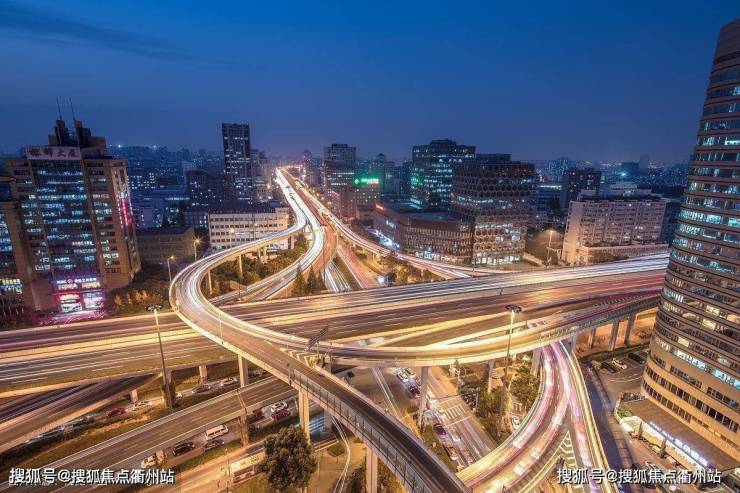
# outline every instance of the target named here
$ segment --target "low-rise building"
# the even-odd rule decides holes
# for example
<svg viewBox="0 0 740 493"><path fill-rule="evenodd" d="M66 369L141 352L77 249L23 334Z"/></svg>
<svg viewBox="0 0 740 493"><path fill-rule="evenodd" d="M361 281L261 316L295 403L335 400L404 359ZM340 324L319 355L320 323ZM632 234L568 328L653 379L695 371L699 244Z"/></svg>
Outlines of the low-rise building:
<svg viewBox="0 0 740 493"><path fill-rule="evenodd" d="M282 231L288 228L290 221L290 211L287 206L274 203L262 203L242 206L235 208L226 207L220 208L212 208L208 214L208 228L211 248L216 251L231 247L265 237L269 234ZM278 249L288 248L288 240L286 239L275 243L270 247Z"/></svg>
<svg viewBox="0 0 740 493"><path fill-rule="evenodd" d="M196 239L193 227L181 226L172 226L170 227L156 227L137 230L137 237L139 252L142 262L146 262L164 265L169 257L173 263L178 263L192 261L195 257Z"/></svg>
<svg viewBox="0 0 740 493"><path fill-rule="evenodd" d="M407 204L381 202L376 205L373 215L373 227L381 235L383 242L405 253L421 258L458 264L470 262L472 251L472 234L470 224L456 219L449 212L441 211L428 211L421 212Z"/></svg>
<svg viewBox="0 0 740 493"><path fill-rule="evenodd" d="M661 240L661 232L665 210L665 201L656 196L636 197L603 197L582 195L579 199L570 202L561 258L568 265L583 265L632 257L665 251L669 246Z"/></svg>

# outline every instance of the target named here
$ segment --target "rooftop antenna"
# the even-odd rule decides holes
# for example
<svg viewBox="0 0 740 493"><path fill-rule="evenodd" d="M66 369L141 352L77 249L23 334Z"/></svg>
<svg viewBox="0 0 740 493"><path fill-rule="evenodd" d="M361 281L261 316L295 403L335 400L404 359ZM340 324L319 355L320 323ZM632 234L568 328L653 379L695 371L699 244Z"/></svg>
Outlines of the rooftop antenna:
<svg viewBox="0 0 740 493"><path fill-rule="evenodd" d="M56 99L58 110L59 121L60 120L64 119L62 117L62 115L59 100L58 96Z"/></svg>

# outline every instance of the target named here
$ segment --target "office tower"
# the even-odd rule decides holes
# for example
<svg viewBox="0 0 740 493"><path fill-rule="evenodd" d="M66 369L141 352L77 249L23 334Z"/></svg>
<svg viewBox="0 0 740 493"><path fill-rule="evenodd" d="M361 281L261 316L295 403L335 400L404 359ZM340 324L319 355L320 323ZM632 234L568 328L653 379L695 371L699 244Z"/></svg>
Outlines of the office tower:
<svg viewBox="0 0 740 493"><path fill-rule="evenodd" d="M412 163L410 173L411 204L419 209L430 208L438 208L445 209L449 208L453 177L453 168L459 164L475 160L475 146L461 145L452 140L433 140L427 145L417 145L412 148Z"/></svg>
<svg viewBox="0 0 740 493"><path fill-rule="evenodd" d="M475 160L464 159L454 165L451 195L451 208L454 215L462 221L469 223L472 233L471 263L475 265L492 265L507 264L521 260L524 250L527 226L532 206L532 197L537 177L533 164L512 161L510 154L479 154Z"/></svg>
<svg viewBox="0 0 740 493"><path fill-rule="evenodd" d="M251 185L253 174L251 154L250 131L249 124L232 124L222 123L222 130L224 157L224 172L227 182L230 199L242 202L251 202Z"/></svg>
<svg viewBox="0 0 740 493"><path fill-rule="evenodd" d="M649 406L641 410L667 441L669 454L676 448L684 453L679 458L695 467L709 467L724 470L737 467L740 453L740 321L738 294L740 287L740 161L740 18L721 28L715 53L698 133L697 143L687 182L651 343L651 353L644 373L643 390Z"/></svg>
<svg viewBox="0 0 740 493"><path fill-rule="evenodd" d="M381 189L381 174L376 172L369 172L362 174L358 174L355 176L351 190L351 215L360 222L368 223L372 222L372 218L376 203L379 201Z"/></svg>
<svg viewBox="0 0 740 493"><path fill-rule="evenodd" d="M660 239L665 210L666 202L657 196L647 195L627 196L583 196L570 202L561 257L564 262L571 265L582 265L623 259L666 251L669 246Z"/></svg>
<svg viewBox="0 0 740 493"><path fill-rule="evenodd" d="M223 175L215 175L203 170L194 170L186 172L187 192L190 207L203 207L221 204L226 201L225 178Z"/></svg>
<svg viewBox="0 0 740 493"><path fill-rule="evenodd" d="M349 215L351 207L351 189L355 175L357 159L356 154L356 148L345 144L334 144L324 148L323 170L324 186L324 192L330 203L332 210L341 217L345 217Z"/></svg>
<svg viewBox="0 0 740 493"><path fill-rule="evenodd" d="M577 199L579 194L585 191L589 191L596 195L600 189L601 176L601 172L592 168L579 169L575 168L569 168L563 175L563 179L560 197L560 207L562 212L567 212L569 203L573 200Z"/></svg>
<svg viewBox="0 0 740 493"><path fill-rule="evenodd" d="M25 306L36 310L55 309L64 312L100 308L104 303L104 292L126 286L140 269L125 162L108 156L104 138L95 136L76 119L72 134L60 118L56 124L48 146L28 146L24 157L7 159L6 164L12 179L10 201L3 206L5 228L16 231L11 233L16 277L11 279L4 277L2 282L21 283Z"/></svg>

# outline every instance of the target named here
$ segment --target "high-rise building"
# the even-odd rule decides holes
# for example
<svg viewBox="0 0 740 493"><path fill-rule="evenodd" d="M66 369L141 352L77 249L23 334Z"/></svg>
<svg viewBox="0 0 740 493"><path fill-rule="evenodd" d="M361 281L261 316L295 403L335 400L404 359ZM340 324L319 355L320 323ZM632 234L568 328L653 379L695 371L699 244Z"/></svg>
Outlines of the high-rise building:
<svg viewBox="0 0 740 493"><path fill-rule="evenodd" d="M222 130L224 157L224 171L227 181L230 199L243 202L248 202L252 201L251 192L251 185L253 174L251 155L250 128L248 124L232 123L234 124L222 123Z"/></svg>
<svg viewBox="0 0 740 493"><path fill-rule="evenodd" d="M580 193L586 191L590 191L597 195L599 190L601 181L601 172L592 168L579 169L577 168L571 168L563 173L563 178L560 199L560 207L562 212L567 212L569 203L577 198Z"/></svg>
<svg viewBox="0 0 740 493"><path fill-rule="evenodd" d="M701 468L733 469L740 464L740 318L738 294L740 290L740 82L740 18L722 27L716 48L694 154L685 191L651 343L651 353L644 373L643 392L647 399L636 413L668 442L668 453L687 466Z"/></svg>
<svg viewBox="0 0 740 493"><path fill-rule="evenodd" d="M344 144L334 144L324 148L323 170L324 192L330 203L332 210L341 217L346 217L350 215L351 205L351 189L355 176L357 160L355 147Z"/></svg>
<svg viewBox="0 0 740 493"><path fill-rule="evenodd" d="M351 194L351 210L353 217L361 222L369 223L372 222L375 205L380 200L381 179L379 173L368 172L363 174L357 174L354 179Z"/></svg>
<svg viewBox="0 0 740 493"><path fill-rule="evenodd" d="M35 310L56 309L62 312L101 308L104 303L104 292L127 285L140 269L125 161L108 156L104 138L95 136L76 119L72 134L60 118L56 124L48 146L28 146L24 157L7 159L6 164L12 179L9 200L2 206L4 229L9 232L15 273L6 268L0 284L21 285L24 306Z"/></svg>
<svg viewBox="0 0 740 493"><path fill-rule="evenodd" d="M475 265L492 265L507 264L521 260L524 251L527 226L532 207L532 197L537 177L533 164L512 161L510 154L479 154L474 161L466 159L455 164L453 168L453 181L451 193L451 209L457 218L470 224L472 233L471 263Z"/></svg>
<svg viewBox="0 0 740 493"><path fill-rule="evenodd" d="M202 207L224 203L226 200L225 179L223 175L215 175L203 170L191 170L186 173L187 193L189 201L188 206L193 207Z"/></svg>
<svg viewBox="0 0 740 493"><path fill-rule="evenodd" d="M417 145L412 148L412 163L410 173L411 204L419 209L432 208L447 209L449 206L453 180L453 168L459 164L475 160L475 146L461 145L452 140L446 139L444 140L433 140L427 145Z"/></svg>

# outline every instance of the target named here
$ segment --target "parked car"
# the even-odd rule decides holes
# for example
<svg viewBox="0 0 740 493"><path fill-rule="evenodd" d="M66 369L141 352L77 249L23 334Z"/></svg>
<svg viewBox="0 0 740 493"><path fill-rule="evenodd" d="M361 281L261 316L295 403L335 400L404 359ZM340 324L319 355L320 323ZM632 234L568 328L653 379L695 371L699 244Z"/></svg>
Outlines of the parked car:
<svg viewBox="0 0 740 493"><path fill-rule="evenodd" d="M618 373L618 369L614 366L608 362L603 362L601 366L601 368L612 374Z"/></svg>
<svg viewBox="0 0 740 493"><path fill-rule="evenodd" d="M217 448L224 445L224 440L220 439L211 439L213 440L208 440L206 441L204 446L204 450L207 451Z"/></svg>
<svg viewBox="0 0 740 493"><path fill-rule="evenodd" d="M645 359L644 357L637 353L628 353L628 357L639 364L644 364L646 360Z"/></svg>
<svg viewBox="0 0 740 493"><path fill-rule="evenodd" d="M624 361L620 359L616 358L614 358L611 362L613 365L623 370L628 368L628 367Z"/></svg>
<svg viewBox="0 0 740 493"><path fill-rule="evenodd" d="M260 410L254 410L253 413L248 416L248 423L252 424L264 418L264 413Z"/></svg>
<svg viewBox="0 0 740 493"><path fill-rule="evenodd" d="M132 409L137 411L140 410L150 407L153 405L151 401L147 400L140 400L133 404Z"/></svg>
<svg viewBox="0 0 740 493"><path fill-rule="evenodd" d="M288 408L288 405L286 401L278 401L270 406L270 410L273 414L280 411Z"/></svg>
<svg viewBox="0 0 740 493"><path fill-rule="evenodd" d="M176 456L182 455L196 448L194 442L190 441L186 442L183 442L173 447L173 455Z"/></svg>
<svg viewBox="0 0 740 493"><path fill-rule="evenodd" d="M291 414L289 409L286 408L273 413L272 414L271 416L273 420L278 421L286 418L290 416L290 414Z"/></svg>
<svg viewBox="0 0 740 493"><path fill-rule="evenodd" d="M143 459L141 463L141 467L142 469L146 469L154 467L158 465L158 460L156 456L157 455L151 455Z"/></svg>
<svg viewBox="0 0 740 493"><path fill-rule="evenodd" d="M434 423L433 428L434 432L437 433L438 436L442 437L446 437L447 433L443 426L439 423Z"/></svg>
<svg viewBox="0 0 740 493"><path fill-rule="evenodd" d="M397 378L403 383L408 383L409 379L409 375L404 371L406 370L400 369L396 374Z"/></svg>
<svg viewBox="0 0 740 493"><path fill-rule="evenodd" d="M413 385L409 386L408 391L411 397L414 398L419 398L421 395L420 389L416 385Z"/></svg>
<svg viewBox="0 0 740 493"><path fill-rule="evenodd" d="M122 407L118 407L113 409L106 414L106 417L109 418L115 417L126 413L127 409Z"/></svg>
<svg viewBox="0 0 740 493"><path fill-rule="evenodd" d="M228 427L224 424L219 425L206 430L205 434L206 440L211 440L224 435L228 433Z"/></svg>

